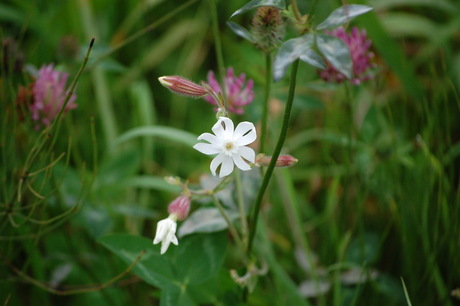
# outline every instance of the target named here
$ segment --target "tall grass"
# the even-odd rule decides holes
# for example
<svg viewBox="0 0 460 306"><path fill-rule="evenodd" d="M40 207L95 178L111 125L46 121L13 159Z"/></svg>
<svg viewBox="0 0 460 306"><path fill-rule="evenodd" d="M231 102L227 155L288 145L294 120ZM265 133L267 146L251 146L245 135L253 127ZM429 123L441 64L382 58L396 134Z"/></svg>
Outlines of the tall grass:
<svg viewBox="0 0 460 306"><path fill-rule="evenodd" d="M83 60L91 37L96 39L90 59L76 86L78 108L61 117L59 134L40 132L29 117L20 120L21 108L16 107L18 84L31 84L30 68L13 72L11 55L1 66L0 91L0 303L7 305L61 304L90 305L160 304L161 291L142 281L126 264L96 241L108 233L126 233L153 239L156 222L166 216L166 207L180 189L165 182L163 176L179 176L198 186L201 173L208 173L208 164L190 148L196 136L213 125L216 119L206 102L171 95L156 80L161 75L180 75L196 81L205 80L208 70L217 70L219 60L255 80L256 99L247 109L244 119L260 123L263 110L266 57L226 28L226 19L246 1L216 1L218 28L213 28L210 1L30 1L11 0L0 3L1 39L14 41L25 63L38 67L51 61L75 77ZM365 29L372 40L377 65L374 79L357 86L319 82L315 69L300 62L291 120L282 152L297 157L298 164L288 169L276 169L261 204L258 232L254 237L254 249L268 269L246 301L251 305L457 305L460 301L454 290L460 287L460 197L459 183L460 79L458 37L460 9L456 1L359 2L376 6L373 12L356 19L356 24ZM267 152L274 151L289 87L289 77L271 86L265 146ZM238 264L230 242L222 276L224 288L232 288L216 304L237 305L242 293L226 273ZM339 4L318 1L313 8L319 21ZM216 57L214 29L221 41L223 58ZM306 13L312 4L299 1L300 12ZM239 23L248 24L249 14L236 17Z"/></svg>

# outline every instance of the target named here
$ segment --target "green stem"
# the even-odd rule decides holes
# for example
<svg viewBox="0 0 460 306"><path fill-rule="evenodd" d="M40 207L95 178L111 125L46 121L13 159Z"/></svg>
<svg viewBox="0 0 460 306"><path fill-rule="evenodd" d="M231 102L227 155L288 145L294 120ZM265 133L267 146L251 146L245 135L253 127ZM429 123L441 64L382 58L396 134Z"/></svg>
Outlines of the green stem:
<svg viewBox="0 0 460 306"><path fill-rule="evenodd" d="M296 0L291 0L290 3L291 1L291 6L293 10L295 17L298 22L301 22L302 20L302 18L299 10L297 4Z"/></svg>
<svg viewBox="0 0 460 306"><path fill-rule="evenodd" d="M241 226L242 237L246 247L248 236L247 238L248 232L248 227L246 215L245 206L243 195L242 183L241 182L241 173L238 169L236 172L235 170L235 181L239 211Z"/></svg>
<svg viewBox="0 0 460 306"><path fill-rule="evenodd" d="M222 47L219 30L218 16L217 11L216 0L211 0L209 1L211 9L212 25L214 41L215 48L217 60L219 77L221 84L223 84L225 73L225 67L223 57Z"/></svg>
<svg viewBox="0 0 460 306"><path fill-rule="evenodd" d="M260 153L264 153L265 149L265 143L267 131L268 110L272 79L272 62L271 53L266 53L266 79L264 95L264 100L262 117L261 124L260 148Z"/></svg>
<svg viewBox="0 0 460 306"><path fill-rule="evenodd" d="M244 245L242 240L238 232L229 218L224 208L220 202L214 194L213 193L211 197L212 197L214 205L218 208L221 214L225 220L230 231L236 242L238 246L241 250L244 250Z"/></svg>
<svg viewBox="0 0 460 306"><path fill-rule="evenodd" d="M291 111L295 93L296 83L296 79L299 62L299 60L297 60L293 63L292 67L290 85L287 102L286 103L284 116L282 126L278 140L269 165L266 172L264 177L256 199L252 221L252 225L249 236L249 241L248 243L247 254L250 255L257 226L258 217L262 201L264 194L269 182L275 166L277 160L279 156L286 137L289 124L290 116Z"/></svg>

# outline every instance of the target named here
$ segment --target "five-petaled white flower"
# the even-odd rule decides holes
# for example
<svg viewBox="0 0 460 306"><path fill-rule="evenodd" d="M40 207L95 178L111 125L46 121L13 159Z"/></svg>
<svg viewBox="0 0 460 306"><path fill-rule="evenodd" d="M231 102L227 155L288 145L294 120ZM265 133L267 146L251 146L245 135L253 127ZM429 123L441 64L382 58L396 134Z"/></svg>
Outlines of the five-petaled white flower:
<svg viewBox="0 0 460 306"><path fill-rule="evenodd" d="M161 248L161 254L164 254L167 250L171 242L176 245L178 245L178 240L175 235L177 226L174 213L169 216L169 217L158 222L155 237L152 244L157 244L160 242L162 243Z"/></svg>
<svg viewBox="0 0 460 306"><path fill-rule="evenodd" d="M255 154L254 150L246 146L255 141L257 137L255 127L253 123L247 121L239 123L235 130L232 120L226 117L220 117L216 124L211 128L215 135L208 133L204 133L199 136L197 140L204 140L210 143L199 143L194 146L195 149L202 153L209 155L219 154L212 160L210 167L211 172L215 177L218 166L221 165L219 175L220 178L228 175L233 171L235 165L240 169L244 171L251 170L250 166L243 158L249 162L255 163Z"/></svg>

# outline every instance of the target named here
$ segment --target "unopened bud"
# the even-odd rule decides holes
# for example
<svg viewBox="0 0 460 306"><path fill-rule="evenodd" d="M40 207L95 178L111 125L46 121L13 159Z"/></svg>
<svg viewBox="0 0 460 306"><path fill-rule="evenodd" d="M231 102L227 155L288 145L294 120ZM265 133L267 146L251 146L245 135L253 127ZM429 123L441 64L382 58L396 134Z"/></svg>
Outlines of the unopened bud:
<svg viewBox="0 0 460 306"><path fill-rule="evenodd" d="M172 201L168 207L168 211L170 215L171 214L175 215L176 218L177 216L177 220L184 220L188 215L190 210L190 206L191 202L189 197L183 196L179 196L173 202Z"/></svg>
<svg viewBox="0 0 460 306"><path fill-rule="evenodd" d="M290 155L280 155L277 160L275 166L278 167L287 167L295 165L298 161L299 160ZM273 158L270 156L265 156L265 154L259 154L256 158L255 164L258 166L268 166Z"/></svg>
<svg viewBox="0 0 460 306"><path fill-rule="evenodd" d="M164 86L174 93L185 96L193 98L199 98L205 96L209 94L207 90L204 87L197 84L182 77L178 76L163 76L158 78L159 82Z"/></svg>

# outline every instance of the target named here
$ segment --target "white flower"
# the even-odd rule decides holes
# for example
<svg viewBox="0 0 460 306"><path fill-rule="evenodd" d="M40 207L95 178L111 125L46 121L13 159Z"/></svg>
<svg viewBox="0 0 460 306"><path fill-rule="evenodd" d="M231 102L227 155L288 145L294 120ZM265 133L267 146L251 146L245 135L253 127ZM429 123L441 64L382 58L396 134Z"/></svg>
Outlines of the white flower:
<svg viewBox="0 0 460 306"><path fill-rule="evenodd" d="M161 254L164 254L167 250L171 242L176 245L178 245L178 240L175 235L177 226L174 216L170 215L169 217L165 219L158 222L155 237L152 244L157 244L162 241L161 250Z"/></svg>
<svg viewBox="0 0 460 306"><path fill-rule="evenodd" d="M195 149L202 153L209 155L218 154L212 161L210 167L211 172L215 177L218 166L221 165L219 175L220 178L228 175L233 171L235 165L241 170L246 171L252 169L249 165L243 158L251 163L255 163L255 154L254 150L246 146L256 140L257 136L254 124L249 122L241 122L234 130L234 125L231 119L224 117L220 117L216 124L211 128L215 135L208 133L204 133L199 136L197 140L204 140L210 143L199 143L194 146Z"/></svg>

